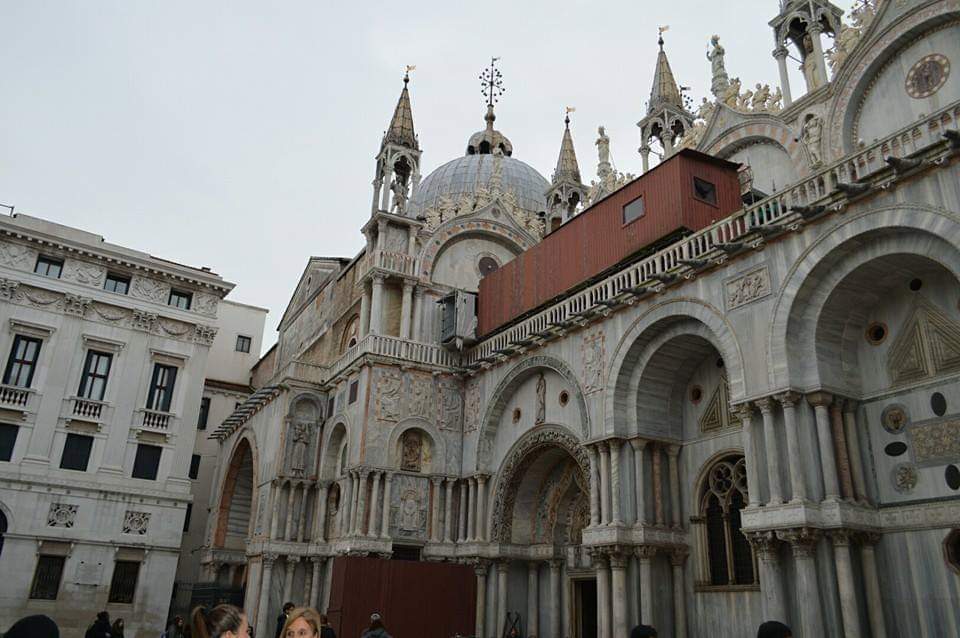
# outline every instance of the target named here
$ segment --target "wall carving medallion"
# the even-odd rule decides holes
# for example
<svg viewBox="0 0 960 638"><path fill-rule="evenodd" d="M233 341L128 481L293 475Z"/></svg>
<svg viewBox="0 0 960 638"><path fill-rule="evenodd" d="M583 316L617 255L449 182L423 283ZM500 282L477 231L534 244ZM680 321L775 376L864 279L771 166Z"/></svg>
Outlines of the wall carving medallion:
<svg viewBox="0 0 960 638"><path fill-rule="evenodd" d="M376 386L377 392L377 415L380 420L389 421L398 421L401 417L401 400L402 376L398 371L383 369L378 369Z"/></svg>
<svg viewBox="0 0 960 638"><path fill-rule="evenodd" d="M960 458L960 416L946 419L940 419L912 424L907 430L913 457L917 464L921 466L941 465L955 461Z"/></svg>
<svg viewBox="0 0 960 638"><path fill-rule="evenodd" d="M459 384L454 380L445 380L440 382L440 416L439 425L441 430L445 430L460 431L462 422L463 402Z"/></svg>
<svg viewBox="0 0 960 638"><path fill-rule="evenodd" d="M886 407L883 411L881 417L881 424L886 431L892 434L900 434L909 422L909 417L905 407L898 404L894 404Z"/></svg>
<svg viewBox="0 0 960 638"><path fill-rule="evenodd" d="M892 479L894 488L899 492L904 493L911 492L916 486L919 479L919 475L916 467L911 464L903 463L894 467L892 471Z"/></svg>
<svg viewBox="0 0 960 638"><path fill-rule="evenodd" d="M68 528L72 528L75 526L78 509L77 505L58 503L52 503L48 512L47 527Z"/></svg>
<svg viewBox="0 0 960 638"><path fill-rule="evenodd" d="M102 287L106 276L106 270L100 266L84 262L72 260L68 260L65 266L63 274L63 279L75 281L79 283L96 287Z"/></svg>
<svg viewBox="0 0 960 638"><path fill-rule="evenodd" d="M0 244L0 263L13 268L27 270L32 270L37 258L37 251L21 245L4 242Z"/></svg>
<svg viewBox="0 0 960 638"><path fill-rule="evenodd" d="M597 330L584 336L581 346L581 357L583 365L584 393L589 394L603 389L603 380L605 349L605 336L602 330Z"/></svg>
<svg viewBox="0 0 960 638"><path fill-rule="evenodd" d="M436 407L432 377L409 373L405 375L409 389L409 391L404 393L406 406L404 417L423 417L430 421L434 420Z"/></svg>
<svg viewBox="0 0 960 638"><path fill-rule="evenodd" d="M146 535L151 515L152 514L145 512L133 511L128 510L125 513L122 529L123 534L142 535Z"/></svg>
<svg viewBox="0 0 960 638"><path fill-rule="evenodd" d="M212 295L201 293L194 296L192 309L200 313L209 316L216 316L217 312L219 298Z"/></svg>
<svg viewBox="0 0 960 638"><path fill-rule="evenodd" d="M0 299L9 301L13 299L20 284L17 280L0 279Z"/></svg>
<svg viewBox="0 0 960 638"><path fill-rule="evenodd" d="M770 295L772 291L768 267L764 265L749 272L725 282L725 301L727 310L732 310Z"/></svg>
<svg viewBox="0 0 960 638"><path fill-rule="evenodd" d="M920 59L908 72L905 82L905 89L909 96L915 99L923 99L935 94L947 81L950 71L950 60L942 54L930 54Z"/></svg>

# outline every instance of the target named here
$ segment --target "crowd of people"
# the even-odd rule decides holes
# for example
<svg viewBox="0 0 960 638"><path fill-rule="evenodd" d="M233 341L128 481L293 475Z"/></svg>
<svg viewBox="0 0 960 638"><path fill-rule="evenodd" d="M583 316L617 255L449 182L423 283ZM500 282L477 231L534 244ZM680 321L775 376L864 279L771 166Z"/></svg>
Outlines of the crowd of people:
<svg viewBox="0 0 960 638"><path fill-rule="evenodd" d="M160 638L252 638L254 631L243 611L233 605L222 604L211 608L201 606L195 607L188 626L180 615L175 617ZM287 602L277 619L276 638L337 638L334 630L329 623L326 615L307 607L296 608L293 603ZM59 628L52 619L44 615L33 615L20 620L2 634L0 638L60 638ZM124 638L123 619L119 617L111 624L108 612L102 610L85 633L85 638ZM757 638L792 638L793 634L788 626L778 621L766 621L758 627ZM362 633L360 638L391 638L379 613L372 613L368 627ZM655 628L647 625L638 625L630 632L630 638L657 638L658 634Z"/></svg>

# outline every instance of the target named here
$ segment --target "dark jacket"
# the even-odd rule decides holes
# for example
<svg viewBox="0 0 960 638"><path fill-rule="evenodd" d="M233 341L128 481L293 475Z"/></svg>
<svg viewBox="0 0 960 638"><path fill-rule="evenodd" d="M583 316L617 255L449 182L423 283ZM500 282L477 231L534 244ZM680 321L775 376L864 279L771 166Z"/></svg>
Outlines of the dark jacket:
<svg viewBox="0 0 960 638"><path fill-rule="evenodd" d="M280 638L285 623L287 619L287 614L281 613L277 619L276 634L276 638Z"/></svg>
<svg viewBox="0 0 960 638"><path fill-rule="evenodd" d="M3 636L11 638L59 638L59 631L55 622L47 616L43 615L35 615L21 619L11 626Z"/></svg>
<svg viewBox="0 0 960 638"><path fill-rule="evenodd" d="M111 631L111 627L108 621L101 619L97 619L87 631L84 638L111 638L112 633Z"/></svg>
<svg viewBox="0 0 960 638"><path fill-rule="evenodd" d="M361 638L392 638L383 627L379 627L373 630L367 629L363 631Z"/></svg>
<svg viewBox="0 0 960 638"><path fill-rule="evenodd" d="M320 638L336 638L336 634L333 628L329 625L325 625L321 627L320 634Z"/></svg>

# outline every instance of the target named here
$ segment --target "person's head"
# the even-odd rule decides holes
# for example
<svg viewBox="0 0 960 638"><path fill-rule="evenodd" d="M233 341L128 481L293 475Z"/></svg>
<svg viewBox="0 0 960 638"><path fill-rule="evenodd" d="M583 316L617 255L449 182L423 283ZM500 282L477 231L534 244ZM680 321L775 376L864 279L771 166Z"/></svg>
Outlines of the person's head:
<svg viewBox="0 0 960 638"><path fill-rule="evenodd" d="M295 610L295 606L294 603L290 602L286 602L282 607L282 611L284 615L289 615L294 608Z"/></svg>
<svg viewBox="0 0 960 638"><path fill-rule="evenodd" d="M289 611L288 616L281 633L281 638L317 638L320 632L320 628L324 623L323 617L315 610L311 608L303 607L301 608L295 608Z"/></svg>
<svg viewBox="0 0 960 638"><path fill-rule="evenodd" d="M99 611L96 617L98 621L105 622L109 623L109 613L106 611Z"/></svg>
<svg viewBox="0 0 960 638"><path fill-rule="evenodd" d="M378 612L374 612L370 617L369 629L373 630L378 629L384 628L382 617Z"/></svg>
<svg viewBox="0 0 960 638"><path fill-rule="evenodd" d="M630 638L656 638L658 634L654 627L647 625L637 625L631 631Z"/></svg>
<svg viewBox="0 0 960 638"><path fill-rule="evenodd" d="M5 638L59 638L60 635L58 627L52 619L44 615L32 615L24 618L18 621L11 626L4 635Z"/></svg>
<svg viewBox="0 0 960 638"><path fill-rule="evenodd" d="M173 624L178 627L179 627L183 626L184 622L182 616L178 615L174 617Z"/></svg>
<svg viewBox="0 0 960 638"><path fill-rule="evenodd" d="M326 614L320 614L320 619L322 627L323 626L325 626L329 624L329 622L328 618Z"/></svg>
<svg viewBox="0 0 960 638"><path fill-rule="evenodd" d="M760 625L758 629L757 638L792 638L792 632L788 626L778 621L766 621Z"/></svg>
<svg viewBox="0 0 960 638"><path fill-rule="evenodd" d="M191 616L191 635L195 638L247 638L248 632L248 623L242 611L233 605L222 604L212 608L199 606L194 609Z"/></svg>

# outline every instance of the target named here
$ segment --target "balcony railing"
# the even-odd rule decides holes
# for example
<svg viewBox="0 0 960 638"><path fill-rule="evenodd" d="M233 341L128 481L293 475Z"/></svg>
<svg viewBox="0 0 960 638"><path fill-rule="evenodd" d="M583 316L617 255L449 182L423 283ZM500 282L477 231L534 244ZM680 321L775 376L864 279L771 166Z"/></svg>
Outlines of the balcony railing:
<svg viewBox="0 0 960 638"><path fill-rule="evenodd" d="M164 432L168 432L172 424L175 415L171 413L157 410L143 409L141 427L145 429Z"/></svg>
<svg viewBox="0 0 960 638"><path fill-rule="evenodd" d="M5 407L22 410L27 408L33 389L7 385L0 385L0 407Z"/></svg>
<svg viewBox="0 0 960 638"><path fill-rule="evenodd" d="M108 404L102 401L77 397L70 398L71 405L70 414L79 419L85 419L95 421L99 421L103 418L103 414Z"/></svg>
<svg viewBox="0 0 960 638"><path fill-rule="evenodd" d="M809 206L832 195L840 185L855 184L890 166L887 157L905 158L944 141L944 131L960 129L960 100L871 145L823 168L801 181L677 242L479 343L464 356L464 366L475 366L521 350L597 313L608 312L617 299L633 298L658 289L677 278L692 263L723 255L748 239L763 237L763 229L777 225L788 216L795 216L791 208Z"/></svg>
<svg viewBox="0 0 960 638"><path fill-rule="evenodd" d="M283 368L276 376L277 380L288 379L292 379L309 383L322 384L327 375L328 369L323 366L295 360L288 363Z"/></svg>
<svg viewBox="0 0 960 638"><path fill-rule="evenodd" d="M459 366L459 356L437 345L407 340L385 335L368 335L350 348L330 366L327 379L332 379L362 356L367 354L400 359L410 362L433 366L454 368Z"/></svg>
<svg viewBox="0 0 960 638"><path fill-rule="evenodd" d="M361 279L367 275L372 270L377 269L410 277L415 276L415 258L407 254L389 251L378 250L373 252L365 258L359 269L358 278Z"/></svg>

